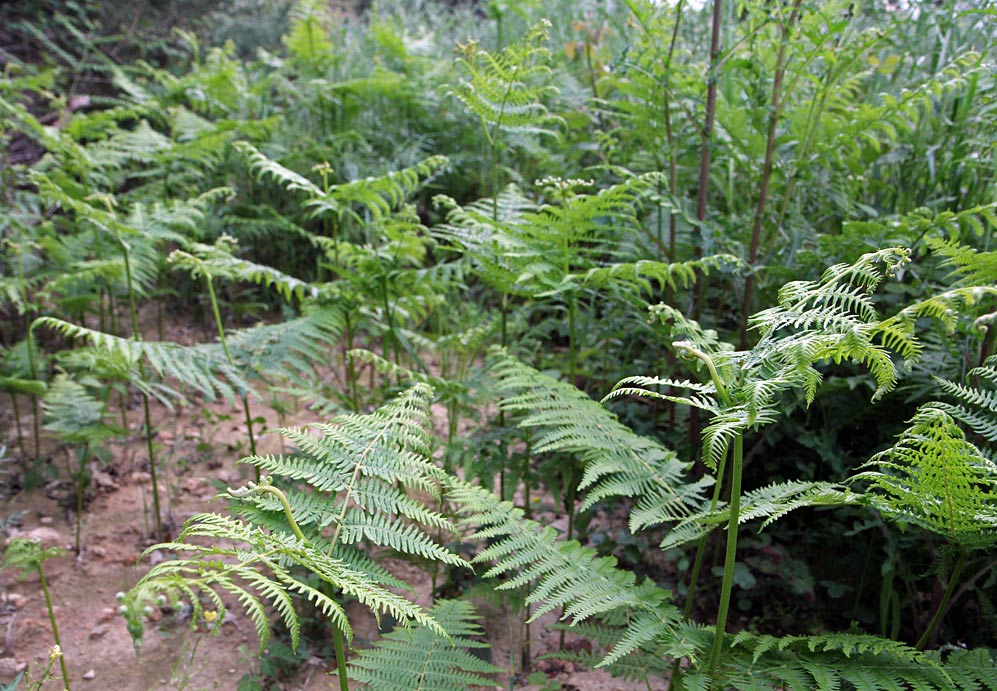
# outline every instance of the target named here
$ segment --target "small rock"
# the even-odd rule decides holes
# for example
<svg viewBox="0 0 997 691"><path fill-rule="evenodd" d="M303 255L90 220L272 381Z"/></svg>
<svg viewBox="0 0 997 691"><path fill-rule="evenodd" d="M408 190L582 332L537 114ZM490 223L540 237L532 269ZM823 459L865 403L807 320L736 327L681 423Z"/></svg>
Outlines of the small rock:
<svg viewBox="0 0 997 691"><path fill-rule="evenodd" d="M18 662L13 658L7 657L5 658L0 658L0 677L5 677L10 678L16 675L18 671Z"/></svg>
<svg viewBox="0 0 997 691"><path fill-rule="evenodd" d="M229 668L228 671L229 675L237 673L236 672L236 668Z"/></svg>
<svg viewBox="0 0 997 691"><path fill-rule="evenodd" d="M95 557L100 558L105 558L107 553L106 548L100 546L94 546L90 547L88 551Z"/></svg>
<svg viewBox="0 0 997 691"><path fill-rule="evenodd" d="M163 619L163 610L157 607L152 607L150 614L147 615L147 619L151 622L158 622Z"/></svg>
<svg viewBox="0 0 997 691"><path fill-rule="evenodd" d="M53 523L54 522L54 518L49 516L42 516L39 520L41 524L45 525L49 525Z"/></svg>
<svg viewBox="0 0 997 691"><path fill-rule="evenodd" d="M60 533L53 528L43 527L39 527L21 533L17 536L40 541L43 547L61 546L65 543Z"/></svg>
<svg viewBox="0 0 997 691"><path fill-rule="evenodd" d="M95 679L96 673L94 669L91 669L84 673L82 678L89 681Z"/></svg>
<svg viewBox="0 0 997 691"><path fill-rule="evenodd" d="M161 550L154 550L149 556L150 566L155 566L165 561L166 557Z"/></svg>
<svg viewBox="0 0 997 691"><path fill-rule="evenodd" d="M98 487L108 489L113 489L117 487L117 482L107 473L102 471L98 471L93 474L93 479Z"/></svg>
<svg viewBox="0 0 997 691"><path fill-rule="evenodd" d="M97 624L104 624L113 620L117 615L116 609L106 607L102 609L100 614L97 619Z"/></svg>
<svg viewBox="0 0 997 691"><path fill-rule="evenodd" d="M151 480L151 476L148 472L140 471L136 471L131 473L129 477L131 481L136 482L147 482Z"/></svg>
<svg viewBox="0 0 997 691"><path fill-rule="evenodd" d="M24 595L16 593L7 593L4 598L4 603L16 609L20 609L24 606L26 599Z"/></svg>
<svg viewBox="0 0 997 691"><path fill-rule="evenodd" d="M183 490L192 494L195 494L201 492L205 489L206 483L203 478L195 477L189 477L183 481L181 485Z"/></svg>
<svg viewBox="0 0 997 691"><path fill-rule="evenodd" d="M89 638L93 640L101 638L107 633L108 629L108 624L98 624L92 628L89 634Z"/></svg>

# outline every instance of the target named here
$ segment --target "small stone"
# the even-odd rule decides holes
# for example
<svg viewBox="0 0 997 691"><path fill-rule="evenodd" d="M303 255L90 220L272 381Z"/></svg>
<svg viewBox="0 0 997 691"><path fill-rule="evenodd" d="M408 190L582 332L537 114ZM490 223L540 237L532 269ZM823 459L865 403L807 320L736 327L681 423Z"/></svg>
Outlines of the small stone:
<svg viewBox="0 0 997 691"><path fill-rule="evenodd" d="M113 620L117 616L117 612L114 608L106 607L101 610L101 612L97 619L97 624L104 624Z"/></svg>
<svg viewBox="0 0 997 691"><path fill-rule="evenodd" d="M108 624L98 624L92 628L89 634L89 638L93 640L101 638L107 633L108 629Z"/></svg>
<svg viewBox="0 0 997 691"><path fill-rule="evenodd" d="M41 524L45 525L49 525L53 523L54 522L54 518L49 516L42 516L39 520Z"/></svg>
<svg viewBox="0 0 997 691"><path fill-rule="evenodd" d="M166 557L161 550L154 550L149 556L150 566L155 566L165 561Z"/></svg>
<svg viewBox="0 0 997 691"><path fill-rule="evenodd" d="M236 668L229 668L227 672L231 675L236 673Z"/></svg>
<svg viewBox="0 0 997 691"><path fill-rule="evenodd" d="M24 595L17 593L7 593L3 601L6 604L16 609L20 609L24 606L26 599Z"/></svg>
<svg viewBox="0 0 997 691"><path fill-rule="evenodd" d="M93 472L93 479L97 486L106 489L113 489L117 487L117 482L108 473L101 471Z"/></svg>
<svg viewBox="0 0 997 691"><path fill-rule="evenodd" d="M106 548L100 546L94 546L90 547L88 551L95 557L100 558L105 558L107 553Z"/></svg>
<svg viewBox="0 0 997 691"><path fill-rule="evenodd" d="M43 527L39 527L18 534L17 536L39 541L43 547L62 546L64 543L61 534L53 528Z"/></svg>
<svg viewBox="0 0 997 691"><path fill-rule="evenodd" d="M8 657L4 658L0 658L0 677L12 677L16 675L18 671L18 662L13 658Z"/></svg>
<svg viewBox="0 0 997 691"><path fill-rule="evenodd" d="M95 679L96 673L94 669L91 669L84 673L82 678L89 681Z"/></svg>
<svg viewBox="0 0 997 691"><path fill-rule="evenodd" d="M147 482L151 480L151 476L148 472L140 471L136 471L131 473L129 477L131 481L136 482Z"/></svg>

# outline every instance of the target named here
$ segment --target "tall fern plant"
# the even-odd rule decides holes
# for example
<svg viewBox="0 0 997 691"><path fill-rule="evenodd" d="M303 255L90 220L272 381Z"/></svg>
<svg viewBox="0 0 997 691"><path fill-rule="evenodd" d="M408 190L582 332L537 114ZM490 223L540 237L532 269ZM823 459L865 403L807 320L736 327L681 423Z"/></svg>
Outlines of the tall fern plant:
<svg viewBox="0 0 997 691"><path fill-rule="evenodd" d="M429 442L431 389L420 383L371 415L344 415L310 429L286 429L279 432L299 449L294 455L245 458L267 475L259 482L228 492L241 519L203 513L190 520L176 542L157 546L180 553L180 558L158 564L131 590L130 603L141 602L163 594L190 600L197 620L202 613L201 595L222 612L226 606L221 593L234 595L255 624L263 649L271 626L263 602L272 602L289 631L296 647L301 627L295 601L297 595L316 605L332 624L341 691L347 691L348 676L344 642L352 638L352 629L341 598L352 597L378 614L388 614L400 622L420 624L443 636L448 635L434 617L394 591L406 585L374 561L362 547L377 547L457 566L466 562L435 539L437 530L452 533L454 529L447 517L427 507L449 482L432 460ZM296 565L320 580L319 587L291 570ZM140 607L133 607L136 634L141 635Z"/></svg>

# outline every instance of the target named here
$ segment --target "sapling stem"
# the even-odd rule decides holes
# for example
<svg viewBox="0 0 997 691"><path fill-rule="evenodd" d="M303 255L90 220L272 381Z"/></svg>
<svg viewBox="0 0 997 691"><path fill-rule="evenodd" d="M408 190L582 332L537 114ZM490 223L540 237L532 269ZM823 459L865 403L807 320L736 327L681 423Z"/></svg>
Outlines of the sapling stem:
<svg viewBox="0 0 997 691"><path fill-rule="evenodd" d="M36 460L40 455L40 414L37 394L31 393L30 398L32 403L33 417L33 439ZM27 286L24 276L23 261L23 252L16 246L18 257L18 276L19 288L26 315L29 309ZM34 355L34 349L33 328L29 326L26 344L30 377L34 380L38 380L37 367Z"/></svg>
<svg viewBox="0 0 997 691"><path fill-rule="evenodd" d="M209 292L209 296L221 346L229 364L234 367L236 364L229 350L217 300L210 274L204 270L205 281ZM257 455L252 419L247 392L241 392L240 397L242 402L246 422L251 455ZM255 479L258 483L260 479L259 468L254 466Z"/></svg>
<svg viewBox="0 0 997 691"><path fill-rule="evenodd" d="M731 490L724 571L713 646L710 659L708 676L711 680L711 688L716 688L715 677L723 647L733 583L736 560L736 552L739 524L743 453L743 435L739 432L733 439Z"/></svg>
<svg viewBox="0 0 997 691"><path fill-rule="evenodd" d="M142 391L145 435L149 461L153 500L154 524L157 538L163 539L163 534L157 473L157 461L152 436L151 416L148 395ZM133 340L137 342L142 340L138 324L137 310L131 270L129 246L118 234L117 239L121 247L125 266ZM140 375L144 381L146 376L144 364L140 360L139 365Z"/></svg>
<svg viewBox="0 0 997 691"><path fill-rule="evenodd" d="M45 601L55 644L61 651L62 647L55 615L50 594L40 560L35 567L37 572ZM60 670L62 674L65 691L70 691L69 676L63 655L59 655Z"/></svg>
<svg viewBox="0 0 997 691"><path fill-rule="evenodd" d="M930 643L946 614L954 592L968 560L968 551L962 550L952 569L943 595L927 627L915 645L916 650L923 650Z"/></svg>

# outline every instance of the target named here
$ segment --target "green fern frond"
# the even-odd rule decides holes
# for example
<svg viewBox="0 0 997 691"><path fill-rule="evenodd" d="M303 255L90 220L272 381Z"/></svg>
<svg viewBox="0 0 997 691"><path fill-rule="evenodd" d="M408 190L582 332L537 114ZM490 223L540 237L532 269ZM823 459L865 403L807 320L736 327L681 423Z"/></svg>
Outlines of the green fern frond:
<svg viewBox="0 0 997 691"><path fill-rule="evenodd" d="M260 600L272 602L296 644L300 625L291 596L297 594L316 605L348 638L351 630L345 613L335 599L295 576L290 567L295 564L378 613L386 613L403 622L419 624L445 637L442 626L414 603L388 589L399 583L394 577L380 578L379 568L367 568L363 558L343 559L341 550L361 540L457 565L466 563L436 543L423 526L437 530L451 527L447 519L407 496L407 492L437 492L442 475L428 456L427 433L431 390L421 383L369 416L345 415L325 424L312 426L322 434L318 437L299 430L281 430L300 450L295 457L251 457L243 460L309 485L304 491L291 486L286 494L272 485L271 478L228 493L239 500L240 511L249 518L264 515L264 521L254 522L205 513L190 520L175 543L153 547L179 552L180 558L156 565L133 590L133 597L143 601L159 593L182 594L193 601L195 620L201 615L198 593L207 596L220 610L225 606L218 592L234 594L255 623L263 648L270 632ZM318 529L305 538L293 506L304 507L301 517L306 527L330 526L334 533L328 538ZM285 519L282 525L275 520L275 496Z"/></svg>
<svg viewBox="0 0 997 691"><path fill-rule="evenodd" d="M439 600L429 612L440 625L446 635L422 626L396 629L380 638L371 649L361 651L350 663L351 678L365 686L380 691L469 691L483 687L499 688L493 676L503 671L473 654L468 649L480 649L489 647L477 640L483 633L471 603L455 600Z"/></svg>
<svg viewBox="0 0 997 691"><path fill-rule="evenodd" d="M668 603L668 593L649 581L638 584L633 574L617 568L615 558L598 556L595 550L579 545L576 541L562 542L554 529L524 518L523 511L499 499L484 489L454 480L449 496L459 508L464 525L475 528L471 539L487 540L488 544L471 563L495 562L485 577L505 576L498 589L522 588L533 582L526 601L539 604L531 618L531 622L557 608L563 608L563 618L574 623L614 613L628 612L634 615L645 610L670 621L680 616L677 608Z"/></svg>
<svg viewBox="0 0 997 691"><path fill-rule="evenodd" d="M929 236L925 241L935 254L945 257L944 265L953 268L949 278L956 279L961 286L980 286L993 285L997 280L997 252L980 251L975 248L955 241ZM987 210L986 220L992 228L997 228L997 220L994 216L994 205L975 210L978 211Z"/></svg>
<svg viewBox="0 0 997 691"><path fill-rule="evenodd" d="M123 433L120 428L105 423L106 406L93 396L83 385L64 374L59 374L49 385L42 400L42 407L45 414L45 429L55 433L65 442L72 444L96 444Z"/></svg>
<svg viewBox="0 0 997 691"><path fill-rule="evenodd" d="M660 291L667 287L675 290L692 285L697 279L697 270L708 276L711 269L723 273L730 273L744 265L740 259L731 255L720 254L689 261L672 263L646 260L617 264L591 269L582 276L581 283L599 288L614 284L626 284L635 286L645 293L651 293L653 289L652 281Z"/></svg>
<svg viewBox="0 0 997 691"><path fill-rule="evenodd" d="M220 395L230 401L235 399L235 387L241 390L248 390L249 384L236 369L230 366L220 351L209 347L187 347L167 342L139 342L98 331L50 317L42 317L34 322L35 327L47 327L74 340L81 340L93 347L107 352L112 357L121 359L129 368L136 369L139 362L145 360L159 376L176 380L210 398Z"/></svg>
<svg viewBox="0 0 997 691"><path fill-rule="evenodd" d="M179 268L189 271L193 277L223 278L234 281L244 281L273 288L289 303L295 296L298 300L318 296L318 290L310 284L271 267L235 257L233 253L236 249L235 241L231 237L223 235L212 245L192 242L188 247L189 251L175 250L169 255L168 262Z"/></svg>
<svg viewBox="0 0 997 691"><path fill-rule="evenodd" d="M589 491L581 506L583 510L607 499L619 497L633 498L637 501L631 519L631 528L635 530L682 518L702 502L702 491L712 480L692 482L686 477L687 465L679 461L676 454L652 439L635 434L617 421L614 415L573 386L553 379L521 363L500 350L492 350L491 371L504 398L499 404L504 410L526 414L518 426L539 430L533 440L535 453L562 451L578 455L585 467L578 487Z"/></svg>
<svg viewBox="0 0 997 691"><path fill-rule="evenodd" d="M439 497L443 475L429 457L429 405L433 391L423 383L418 385L370 415L341 415L330 422L310 426L319 436L301 428L276 430L298 448L298 453L290 456L251 457L243 460L267 472L306 485L302 490L295 484L287 488L288 499L299 525L333 529L332 538L316 538L315 543L336 547L364 542L462 567L467 563L440 545L431 533L452 534L455 528L445 516L426 507L426 497ZM262 493L247 499L249 506L272 512L279 510L273 499ZM409 496L408 491L419 492L418 498Z"/></svg>
<svg viewBox="0 0 997 691"><path fill-rule="evenodd" d="M867 499L871 505L886 516L904 523L911 523L945 536L954 543L970 549L983 549L997 544L997 466L968 441L963 432L948 413L936 404L926 404L918 409L909 428L902 433L897 444L873 457L864 467L876 466L880 469L859 473L852 479L870 482Z"/></svg>
<svg viewBox="0 0 997 691"><path fill-rule="evenodd" d="M759 527L759 532L795 509L811 507L829 507L860 503L862 495L850 491L837 483L800 481L794 480L780 483L774 483L746 493L742 496L739 514L739 523L743 524L754 520L763 519ZM722 505L712 512L705 505L697 512L679 521L662 540L660 547L665 550L686 544L712 532L717 526L726 524L729 520L729 509Z"/></svg>
<svg viewBox="0 0 997 691"><path fill-rule="evenodd" d="M497 53L490 53L480 48L474 40L456 46L460 66L466 75L460 82L444 86L443 90L463 103L469 112L481 122L488 141L494 146L498 141L498 132L555 135L555 128L563 121L549 112L542 102L557 90L546 82L552 73L549 67L550 52L544 45L548 39L550 23L543 20L528 31L519 41L507 46Z"/></svg>

